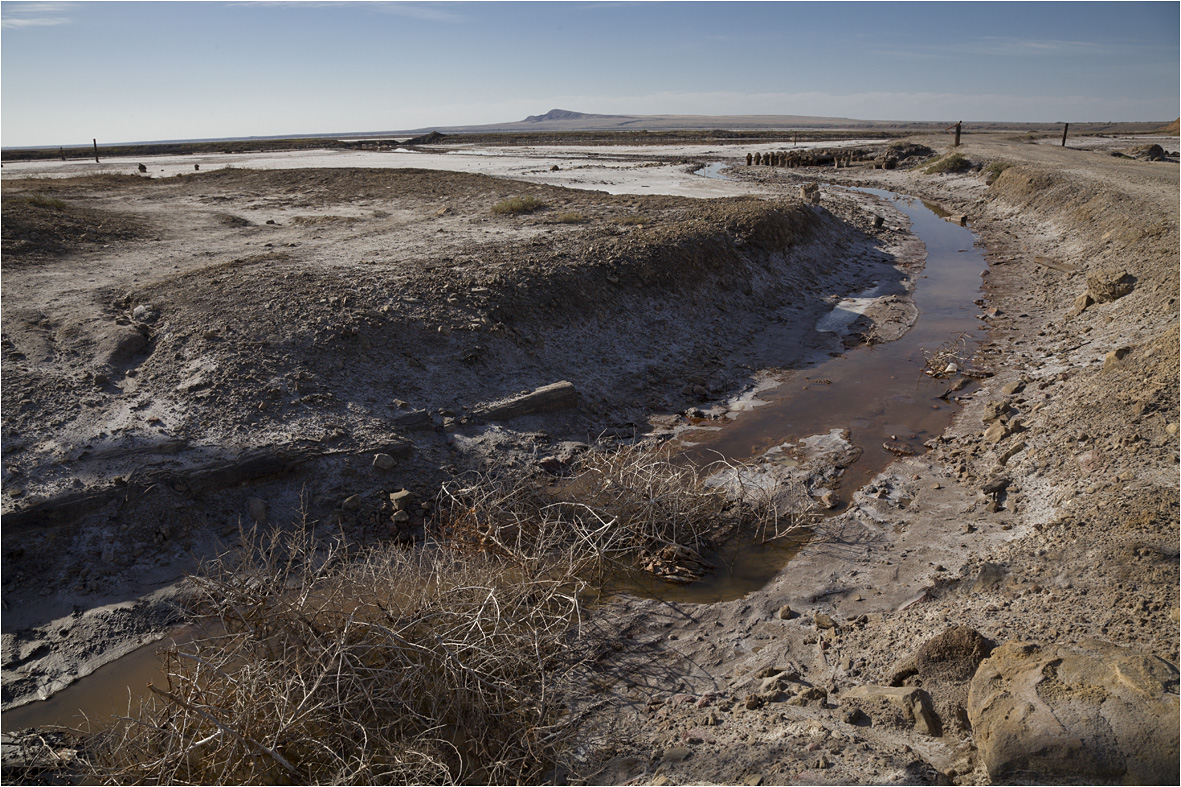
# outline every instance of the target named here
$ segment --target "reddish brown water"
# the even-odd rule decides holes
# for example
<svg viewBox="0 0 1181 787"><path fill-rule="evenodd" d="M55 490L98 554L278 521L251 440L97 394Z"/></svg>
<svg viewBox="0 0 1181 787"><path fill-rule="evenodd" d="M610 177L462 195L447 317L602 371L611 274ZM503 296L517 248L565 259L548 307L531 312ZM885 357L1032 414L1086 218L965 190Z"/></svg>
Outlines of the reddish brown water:
<svg viewBox="0 0 1181 787"><path fill-rule="evenodd" d="M852 444L862 449L862 456L842 475L837 513L851 499L852 493L882 471L897 457L882 446L888 440L902 442L918 455L926 452L924 442L945 431L959 407L940 398L949 388L949 381L934 379L923 373L926 349L930 351L967 333L967 353L973 352L980 324L975 300L981 297L981 274L988 266L970 230L941 219L930 207L914 199L875 189L860 190L889 200L910 218L913 232L926 244L927 261L913 295L920 316L905 336L891 343L859 347L785 376L784 382L759 394L762 405L741 413L732 421L710 423L711 429L687 432L684 439L694 444L686 453L692 459L705 463L722 458L738 461L749 460L778 445L839 428L848 430ZM639 592L668 600L706 603L739 598L766 585L794 554L794 548L770 547L750 541L730 545L723 553L710 556L719 570L692 585L670 586L658 581L638 587Z"/></svg>
<svg viewBox="0 0 1181 787"><path fill-rule="evenodd" d="M4 712L0 720L4 732L39 726L58 726L84 730L97 730L109 727L114 716L125 716L137 707L149 681L164 686L162 662L156 653L174 643L182 644L192 639L194 632L188 628L176 630L171 637L141 647L123 657L103 666L44 701L39 701Z"/></svg>

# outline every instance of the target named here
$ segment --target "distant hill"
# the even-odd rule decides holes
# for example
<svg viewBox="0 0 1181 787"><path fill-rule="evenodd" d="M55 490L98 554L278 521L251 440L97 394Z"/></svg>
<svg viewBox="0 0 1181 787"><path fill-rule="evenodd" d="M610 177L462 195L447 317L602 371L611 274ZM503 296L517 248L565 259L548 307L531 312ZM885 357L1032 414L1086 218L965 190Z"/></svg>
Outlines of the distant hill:
<svg viewBox="0 0 1181 787"><path fill-rule="evenodd" d="M615 115L586 113L560 109L553 109L543 115L529 115L523 120L492 124L425 128L403 133L419 135L435 131L452 134L461 133L518 132L620 131L726 130L775 130L837 128L863 129L877 127L897 127L898 123L882 123L841 118L794 115L722 116L696 115Z"/></svg>
<svg viewBox="0 0 1181 787"><path fill-rule="evenodd" d="M553 109L543 115L531 115L525 118L524 123L538 123L550 121L590 121L594 119L601 120L630 119L630 116L612 115L602 115L583 113L559 109Z"/></svg>
<svg viewBox="0 0 1181 787"><path fill-rule="evenodd" d="M433 132L449 134L644 131L654 132L723 130L728 131L831 131L925 133L940 132L961 118L934 121L868 120L840 117L793 115L622 115L585 113L561 109L553 109L544 114L528 116L523 120L481 125L429 127L410 131L384 132L391 135L420 136ZM1030 123L1013 123L964 120L965 131L1061 132L1062 122ZM1159 122L1094 123L1070 122L1074 133L1150 133L1165 124ZM1176 122L1166 128L1176 129Z"/></svg>

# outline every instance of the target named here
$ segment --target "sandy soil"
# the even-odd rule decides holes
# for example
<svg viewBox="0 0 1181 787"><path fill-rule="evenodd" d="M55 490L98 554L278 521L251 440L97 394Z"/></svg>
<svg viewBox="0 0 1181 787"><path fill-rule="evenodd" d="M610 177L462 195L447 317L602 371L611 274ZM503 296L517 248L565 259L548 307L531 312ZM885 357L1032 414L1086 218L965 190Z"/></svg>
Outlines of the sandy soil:
<svg viewBox="0 0 1181 787"><path fill-rule="evenodd" d="M703 606L623 597L600 609L595 622L609 642L574 776L596 783L987 783L972 737L940 695L943 735L859 721L841 697L859 685L889 684L900 662L953 624L966 624L993 641L1079 642L1093 636L1177 661L1177 164L1110 157L1122 139L1077 149L971 136L961 151L974 164L1010 164L989 186L985 170L931 176L917 170L733 168L726 182L688 174L707 158L740 163L747 150L614 152L607 163L558 157L405 154L460 173L299 168L316 156L272 157L243 169L192 173L192 161L161 163L164 178L52 171L4 169L4 707L50 692L127 645L158 634L166 617L159 602L124 611L233 537L242 521L308 516L361 538L393 536L379 501L402 486L428 498L441 479L492 458L526 464L604 432L626 437L649 427L649 416L748 399L762 368L795 369L840 341L813 328L834 305L872 279L912 277L916 251L902 216L868 197L826 188L819 209L798 200L801 181L870 185L918 195L966 216L988 250L986 364L996 373L969 397L957 422L922 455L900 460L862 489L769 586L738 601ZM578 408L487 425L472 413L482 404L560 380L575 383ZM1131 294L1075 312L1089 275L1115 270L1134 278ZM519 194L539 197L548 208L522 217L490 213L493 203ZM64 201L61 209L27 200L34 194ZM388 154L349 154L357 167ZM947 138L918 140L943 152Z"/></svg>

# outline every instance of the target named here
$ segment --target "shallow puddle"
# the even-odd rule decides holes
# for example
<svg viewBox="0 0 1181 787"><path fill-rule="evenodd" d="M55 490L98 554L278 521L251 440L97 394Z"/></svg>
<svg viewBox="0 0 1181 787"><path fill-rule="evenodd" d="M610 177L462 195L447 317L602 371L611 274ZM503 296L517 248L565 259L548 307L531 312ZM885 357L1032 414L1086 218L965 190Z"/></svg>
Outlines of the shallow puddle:
<svg viewBox="0 0 1181 787"><path fill-rule="evenodd" d="M5 711L0 719L3 733L33 727L57 726L82 730L97 730L109 728L114 716L125 716L138 705L150 681L163 686L165 679L161 660L157 653L173 644L183 644L194 639L195 629L181 628L162 640L142 646L128 654L99 668L89 675L76 681L47 699Z"/></svg>

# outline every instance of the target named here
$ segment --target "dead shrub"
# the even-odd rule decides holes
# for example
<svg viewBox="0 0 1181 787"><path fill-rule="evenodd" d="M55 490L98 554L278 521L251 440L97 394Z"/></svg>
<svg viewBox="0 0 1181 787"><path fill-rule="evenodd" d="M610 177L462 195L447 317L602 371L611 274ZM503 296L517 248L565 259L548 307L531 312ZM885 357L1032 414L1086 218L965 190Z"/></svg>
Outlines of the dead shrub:
<svg viewBox="0 0 1181 787"><path fill-rule="evenodd" d="M381 547L352 557L340 548L317 543L306 528L292 533L246 534L237 557L223 557L195 578L194 619L207 633L193 644L165 652L167 685L151 687L152 695L139 712L97 741L98 772L119 783L522 783L539 780L556 762L572 723L564 712L561 679L574 664L580 611L575 585L559 569L528 577L496 555L463 553L434 547L412 550Z"/></svg>
<svg viewBox="0 0 1181 787"><path fill-rule="evenodd" d="M699 467L674 459L670 449L627 446L613 449L597 447L581 455L572 468L572 475L555 487L546 487L518 472L486 471L442 489L433 534L440 542L465 552L486 552L507 558L534 575L538 564L561 564L567 572L595 583L612 573L640 568L677 582L693 578L684 565L704 566L703 552L739 530L766 541L801 532L812 502L786 486L788 482L765 474L756 484L751 470L723 461Z"/></svg>

